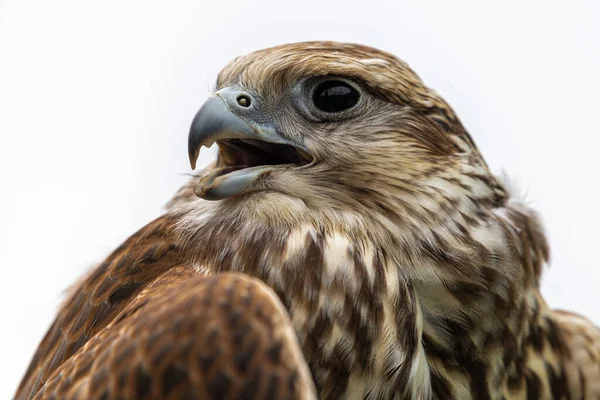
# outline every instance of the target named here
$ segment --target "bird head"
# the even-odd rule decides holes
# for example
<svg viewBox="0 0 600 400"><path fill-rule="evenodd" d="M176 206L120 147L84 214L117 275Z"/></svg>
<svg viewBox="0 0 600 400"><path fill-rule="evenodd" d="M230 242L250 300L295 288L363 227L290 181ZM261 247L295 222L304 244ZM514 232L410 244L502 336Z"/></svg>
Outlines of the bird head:
<svg viewBox="0 0 600 400"><path fill-rule="evenodd" d="M189 137L189 157L193 167L202 145L219 144L218 160L182 189L171 203L174 210L185 216L178 225L185 242L193 242L198 265L226 265L234 270L250 271L279 288L281 293L292 287L313 287L305 283L336 263L313 254L329 254L335 260L362 255L366 261L350 271L375 271L391 291L406 278L428 312L456 316L463 324L464 310L472 310L479 327L497 332L498 312L524 315L525 294L535 296L543 264L548 261L548 246L537 215L509 194L490 171L478 149L450 106L402 61L385 52L360 45L329 42L307 42L280 46L255 52L234 59L219 74L214 95L201 107L192 124ZM280 265L289 266L301 285L281 279ZM375 268L381 257L387 260L381 270ZM442 327L436 334L446 337L450 331ZM522 329L515 317L510 329ZM298 264L283 262L281 258L297 260ZM490 316L489 322L481 322L482 316Z"/></svg>
<svg viewBox="0 0 600 400"><path fill-rule="evenodd" d="M254 52L234 59L219 74L214 95L207 100L193 120L189 136L189 157L193 169L202 146L210 146L216 142L219 148L218 161L204 172L194 190L197 196L206 200L243 199L254 194L274 192L302 200L308 205L341 208L358 204L387 211L401 208L408 203L431 202L432 195L453 190L454 186L469 186L494 202L503 196L502 189L488 169L474 144L451 108L436 92L428 88L406 64L391 54L361 45L330 42L307 42L280 46ZM439 208L437 203L430 211Z"/></svg>

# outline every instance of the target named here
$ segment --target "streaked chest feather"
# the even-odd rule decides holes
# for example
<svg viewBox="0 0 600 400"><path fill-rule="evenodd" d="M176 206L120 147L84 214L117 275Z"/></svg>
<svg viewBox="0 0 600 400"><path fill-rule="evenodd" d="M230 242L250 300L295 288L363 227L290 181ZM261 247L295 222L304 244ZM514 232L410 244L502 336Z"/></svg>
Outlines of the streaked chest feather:
<svg viewBox="0 0 600 400"><path fill-rule="evenodd" d="M224 247L212 260L206 259L202 267L219 271L229 269L252 274L262 279L276 290L290 314L305 356L312 370L322 398L393 398L404 393L426 394L418 391L429 387L429 371L419 339L422 323L418 303L407 281L391 256L386 250L367 241L353 239L338 231L324 232L309 225L285 233L275 241L266 242L257 237L246 239L246 245L254 253L253 257L247 256L251 251L237 246L235 250Z"/></svg>

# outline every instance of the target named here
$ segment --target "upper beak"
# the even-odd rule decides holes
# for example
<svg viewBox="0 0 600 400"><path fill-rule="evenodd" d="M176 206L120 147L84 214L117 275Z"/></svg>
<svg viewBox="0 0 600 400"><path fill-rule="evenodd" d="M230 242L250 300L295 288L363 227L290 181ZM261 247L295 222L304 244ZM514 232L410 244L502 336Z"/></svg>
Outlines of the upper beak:
<svg viewBox="0 0 600 400"><path fill-rule="evenodd" d="M259 121L265 121L266 116L261 113L257 99L246 92L230 87L220 89L213 97L207 100L197 113L192 122L188 139L188 153L191 166L194 170L202 145L209 147L219 139L253 139L271 143L292 144L278 133L272 124L255 122Z"/></svg>
<svg viewBox="0 0 600 400"><path fill-rule="evenodd" d="M188 139L188 152L191 168L195 170L196 162L202 146L210 147L216 140L227 138L247 138L261 139L261 137L244 119L232 112L221 96L217 94L206 101L197 113L192 122Z"/></svg>

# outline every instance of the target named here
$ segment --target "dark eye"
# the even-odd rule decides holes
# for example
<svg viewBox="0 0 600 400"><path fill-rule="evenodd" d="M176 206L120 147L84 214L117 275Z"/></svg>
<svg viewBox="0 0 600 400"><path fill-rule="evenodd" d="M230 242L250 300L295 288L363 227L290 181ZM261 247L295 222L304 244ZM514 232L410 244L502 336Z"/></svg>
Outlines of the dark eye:
<svg viewBox="0 0 600 400"><path fill-rule="evenodd" d="M330 80L321 83L316 87L313 93L313 103L319 110L330 113L337 113L349 109L358 103L360 95L357 90L347 83L339 80Z"/></svg>

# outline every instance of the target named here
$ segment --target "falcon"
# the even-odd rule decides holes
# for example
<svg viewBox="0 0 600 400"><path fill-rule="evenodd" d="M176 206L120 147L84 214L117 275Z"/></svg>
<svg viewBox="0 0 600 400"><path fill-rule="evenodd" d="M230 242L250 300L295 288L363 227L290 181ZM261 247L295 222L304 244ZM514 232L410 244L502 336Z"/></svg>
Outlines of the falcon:
<svg viewBox="0 0 600 400"><path fill-rule="evenodd" d="M600 394L600 331L589 320L570 312L550 310L540 293L540 278L550 252L538 215L508 192L504 183L491 173L480 152L450 106L403 62L391 54L361 45L329 42L306 42L260 50L234 59L219 73L215 91L200 109L190 125L188 153L193 169L202 146L219 145L218 159L183 186L169 203L164 214L135 233L77 285L40 344L15 396L20 399L536 399L597 398Z"/></svg>

